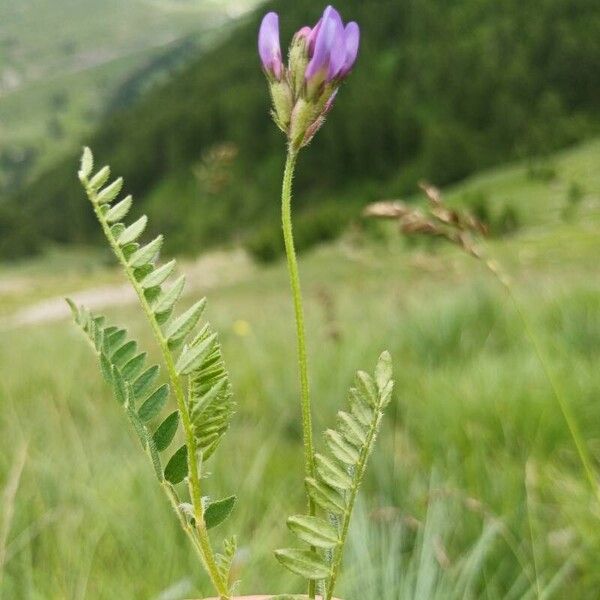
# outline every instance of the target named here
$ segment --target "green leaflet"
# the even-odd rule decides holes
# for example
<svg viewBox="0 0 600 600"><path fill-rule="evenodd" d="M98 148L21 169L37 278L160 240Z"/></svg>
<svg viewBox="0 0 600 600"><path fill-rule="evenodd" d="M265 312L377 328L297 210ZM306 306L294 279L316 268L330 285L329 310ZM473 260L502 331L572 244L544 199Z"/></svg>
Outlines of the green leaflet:
<svg viewBox="0 0 600 600"><path fill-rule="evenodd" d="M129 195L116 204L107 211L105 215L105 219L107 223L112 224L122 220L128 213L133 203L133 199L131 195Z"/></svg>
<svg viewBox="0 0 600 600"><path fill-rule="evenodd" d="M120 192L123 186L123 178L119 177L113 182L108 186L99 192L95 200L97 204L106 204L112 202L117 196Z"/></svg>
<svg viewBox="0 0 600 600"><path fill-rule="evenodd" d="M329 576L330 572L328 567L320 556L316 552L312 551L293 549L281 549L275 551L275 555L279 562L294 573L310 580L321 580L325 579Z"/></svg>
<svg viewBox="0 0 600 600"><path fill-rule="evenodd" d="M323 481L332 487L344 490L350 489L352 486L352 479L348 474L343 466L339 465L336 461L320 454L315 454L315 461L318 474Z"/></svg>
<svg viewBox="0 0 600 600"><path fill-rule="evenodd" d="M174 485L180 483L187 476L188 472L187 450L187 446L183 445L175 452L165 467L164 474L165 479Z"/></svg>
<svg viewBox="0 0 600 600"><path fill-rule="evenodd" d="M344 497L339 491L322 481L312 478L307 478L305 481L308 493L315 503L325 511L337 515L343 514L345 509L345 501Z"/></svg>
<svg viewBox="0 0 600 600"><path fill-rule="evenodd" d="M78 173L79 180L84 180L88 178L91 174L93 169L94 162L92 153L89 147L84 147L81 159L80 169Z"/></svg>
<svg viewBox="0 0 600 600"><path fill-rule="evenodd" d="M150 271L148 275L141 280L142 287L146 289L160 286L172 273L176 265L176 260L171 260L171 261L160 267L154 270Z"/></svg>
<svg viewBox="0 0 600 600"><path fill-rule="evenodd" d="M177 431L179 424L179 412L176 410L168 416L165 419L157 429L153 436L155 445L158 451L164 451L169 446Z"/></svg>
<svg viewBox="0 0 600 600"><path fill-rule="evenodd" d="M120 368L134 355L137 349L137 343L131 339L130 341L124 344L117 350L114 353L110 358L111 362Z"/></svg>
<svg viewBox="0 0 600 600"><path fill-rule="evenodd" d="M184 348L176 364L176 369L178 373L185 375L189 374L200 366L202 362L216 340L217 334L213 334L201 342L189 347Z"/></svg>
<svg viewBox="0 0 600 600"><path fill-rule="evenodd" d="M287 522L288 528L302 540L312 546L319 548L333 548L339 543L338 534L335 528L329 523L323 519L316 517L300 515L296 515L288 518Z"/></svg>
<svg viewBox="0 0 600 600"><path fill-rule="evenodd" d="M123 375L126 379L135 379L141 372L144 366L147 354L143 352L132 358L125 364L121 370Z"/></svg>
<svg viewBox="0 0 600 600"><path fill-rule="evenodd" d="M325 433L326 442L330 450L335 457L342 462L348 465L353 465L357 463L360 455L358 449L353 445L349 443L336 431L329 429Z"/></svg>
<svg viewBox="0 0 600 600"><path fill-rule="evenodd" d="M110 176L110 167L104 165L90 181L88 185L90 189L96 191L104 185Z"/></svg>
<svg viewBox="0 0 600 600"><path fill-rule="evenodd" d="M135 268L141 267L147 265L153 261L160 250L163 242L163 236L159 234L156 238L146 245L141 247L132 254L129 258L129 265ZM152 269L148 269L149 272Z"/></svg>
<svg viewBox="0 0 600 600"><path fill-rule="evenodd" d="M237 500L237 496L233 495L220 500L208 503L204 511L204 519L207 530L215 527L225 521L231 513Z"/></svg>
<svg viewBox="0 0 600 600"><path fill-rule="evenodd" d="M161 294L155 301L152 306L153 312L157 315L167 315L167 318L173 307L181 295L185 284L185 276L181 275L174 283L171 288Z"/></svg>
<svg viewBox="0 0 600 600"><path fill-rule="evenodd" d="M358 371L356 378L356 387L359 391L362 397L369 402L372 407L377 407L379 403L378 395L378 391L372 378L366 373L362 371Z"/></svg>
<svg viewBox="0 0 600 600"><path fill-rule="evenodd" d="M384 352L380 357L375 370L375 380L379 390L380 394L383 394L384 390L388 387L392 380L393 372L391 357L390 352Z"/></svg>
<svg viewBox="0 0 600 600"><path fill-rule="evenodd" d="M108 356L112 356L123 344L126 338L127 334L126 329L119 329L115 331L108 334L104 333L103 336L104 348ZM100 327L97 331L101 332Z"/></svg>
<svg viewBox="0 0 600 600"><path fill-rule="evenodd" d="M138 411L138 415L141 421L145 423L149 422L159 414L166 404L169 394L169 384L164 384L158 388L147 398Z"/></svg>
<svg viewBox="0 0 600 600"><path fill-rule="evenodd" d="M133 395L136 400L146 397L159 374L159 369L158 365L153 365L147 369L138 377L134 380L132 387Z"/></svg>
<svg viewBox="0 0 600 600"><path fill-rule="evenodd" d="M129 226L124 229L116 239L117 243L122 247L133 242L142 234L145 229L147 225L148 220L146 214L139 218L139 219Z"/></svg>
<svg viewBox="0 0 600 600"><path fill-rule="evenodd" d="M344 438L350 443L358 447L362 446L366 440L368 432L368 428L360 423L350 414L343 411L338 411L338 421L339 429Z"/></svg>
<svg viewBox="0 0 600 600"><path fill-rule="evenodd" d="M181 315L169 323L164 332L165 337L168 341L170 346L179 344L192 330L196 325L206 306L206 300L204 298L197 302Z"/></svg>

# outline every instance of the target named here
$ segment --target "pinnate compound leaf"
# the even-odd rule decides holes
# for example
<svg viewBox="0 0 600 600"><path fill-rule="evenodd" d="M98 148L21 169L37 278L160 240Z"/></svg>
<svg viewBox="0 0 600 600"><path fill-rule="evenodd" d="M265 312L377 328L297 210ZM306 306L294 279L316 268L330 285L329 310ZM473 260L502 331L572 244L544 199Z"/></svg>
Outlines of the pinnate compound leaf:
<svg viewBox="0 0 600 600"><path fill-rule="evenodd" d="M237 551L237 539L235 535L230 538L226 538L223 543L224 547L224 553L216 556L219 572L224 581L230 581L231 567Z"/></svg>
<svg viewBox="0 0 600 600"><path fill-rule="evenodd" d="M329 523L323 519L318 517L301 515L296 515L288 518L287 523L289 529L303 541L307 542L310 545L319 548L333 548L339 543L338 534L335 528Z"/></svg>
<svg viewBox="0 0 600 600"><path fill-rule="evenodd" d="M312 551L293 549L281 549L275 551L275 556L280 563L292 572L305 578L311 580L322 580L328 577L330 572L328 567L317 553Z"/></svg>
<svg viewBox="0 0 600 600"><path fill-rule="evenodd" d="M132 195L127 195L124 199L120 201L112 207L108 211L104 216L107 223L111 224L116 223L122 220L128 213L131 208L133 201Z"/></svg>
<svg viewBox="0 0 600 600"><path fill-rule="evenodd" d="M146 227L148 219L146 215L143 215L136 221L124 229L117 239L118 244L122 247L127 245L133 242L142 234Z"/></svg>
<svg viewBox="0 0 600 600"><path fill-rule="evenodd" d="M169 394L169 384L164 384L158 388L147 398L138 411L138 415L141 421L145 423L149 422L161 412L167 401Z"/></svg>
<svg viewBox="0 0 600 600"><path fill-rule="evenodd" d="M228 518L232 511L237 500L237 496L233 495L223 499L209 503L204 512L204 518L207 529L210 529L220 524Z"/></svg>
<svg viewBox="0 0 600 600"><path fill-rule="evenodd" d="M164 473L165 479L174 485L178 484L186 477L188 472L187 451L187 445L182 445L172 456L165 468Z"/></svg>
<svg viewBox="0 0 600 600"><path fill-rule="evenodd" d="M177 431L179 424L179 412L176 410L168 416L165 419L154 433L153 437L156 448L160 452L164 451L171 443Z"/></svg>

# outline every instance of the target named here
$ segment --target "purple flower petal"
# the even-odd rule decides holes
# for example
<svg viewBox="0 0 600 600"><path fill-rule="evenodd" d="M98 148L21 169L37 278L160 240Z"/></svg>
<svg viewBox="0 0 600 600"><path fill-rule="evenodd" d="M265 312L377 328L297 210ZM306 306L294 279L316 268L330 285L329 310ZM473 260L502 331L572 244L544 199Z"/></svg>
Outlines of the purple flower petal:
<svg viewBox="0 0 600 600"><path fill-rule="evenodd" d="M352 68L357 58L360 40L360 32L359 27L356 22L351 22L346 25L345 32L345 58L343 66L339 74L342 77L346 76Z"/></svg>
<svg viewBox="0 0 600 600"><path fill-rule="evenodd" d="M312 57L314 50L317 36L321 28L322 23L322 19L321 17L313 28L311 34L308 39L309 44L308 47L309 57Z"/></svg>
<svg viewBox="0 0 600 600"><path fill-rule="evenodd" d="M313 79L318 74L322 71L328 73L332 49L339 38L340 32L340 27L343 27L340 15L332 6L328 6L324 12L320 24L314 29L318 29L315 40L314 48L314 52L306 70L305 75L307 80Z"/></svg>
<svg viewBox="0 0 600 600"><path fill-rule="evenodd" d="M276 12L270 12L265 15L262 21L259 32L258 43L258 48L261 61L264 69L272 74L279 80L283 72L283 65L280 46L279 35L279 18Z"/></svg>
<svg viewBox="0 0 600 600"><path fill-rule="evenodd" d="M330 81L335 78L344 66L346 57L345 34L343 23L341 18L335 20L335 33L331 50L328 74L328 80Z"/></svg>

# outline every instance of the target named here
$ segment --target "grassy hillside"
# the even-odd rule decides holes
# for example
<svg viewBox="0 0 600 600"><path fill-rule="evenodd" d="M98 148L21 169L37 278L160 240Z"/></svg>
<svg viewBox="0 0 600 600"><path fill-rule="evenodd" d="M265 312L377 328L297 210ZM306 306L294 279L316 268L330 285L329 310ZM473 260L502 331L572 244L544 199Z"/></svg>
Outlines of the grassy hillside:
<svg viewBox="0 0 600 600"><path fill-rule="evenodd" d="M197 53L200 43L210 43L210 32L224 24L229 17L243 12L257 2L242 0L219 3L207 0L104 0L100 2L88 0L0 2L0 139L0 200L34 173L49 166L82 135L86 135L102 117L115 94L131 102L136 96L126 84L132 75L141 70L147 74L165 73L181 60Z"/></svg>
<svg viewBox="0 0 600 600"><path fill-rule="evenodd" d="M594 0L511 1L502 3L472 0L450 3L434 0L418 3L348 0L340 6L345 16L361 22L363 41L359 63L341 93L327 125L301 159L297 183L296 207L300 212L298 225L309 242L334 236L365 201L413 191L418 178L426 177L442 185L456 181L478 170L520 156L543 154L599 131L597 102L600 86L596 65L600 60L597 31L600 20L600 8ZM256 54L257 15L174 79L145 97L139 104L105 120L95 134L86 137L100 159L112 163L163 229L170 230L171 250L194 250L225 239L243 238L259 248L277 230L277 202L283 143L268 117L267 93ZM0 224L7 231L29 231L3 243L3 253L24 251L48 239L66 242L87 240L96 232L90 217L82 209L72 172L73 156L43 174L16 199L19 214L5 214ZM274 1L271 7L281 12L283 39L287 41L295 28L315 20L323 6L316 0L289 3Z"/></svg>
<svg viewBox="0 0 600 600"><path fill-rule="evenodd" d="M596 560L600 550L599 505L584 479L572 441L548 381L512 302L478 262L450 247L409 244L387 226L375 238L352 232L340 241L305 254L300 264L306 298L311 377L318 432L331 423L355 369L370 366L384 346L393 353L397 384L363 493L339 596L352 600L427 600L596 599L600 581ZM68 320L3 331L0 356L0 481L12 483L0 502L9 537L0 542L0 594L7 598L179 599L206 596L209 586L153 479L149 467L100 376L88 346ZM231 260L210 270L191 263L184 267L198 294L208 292L210 319L219 330L240 408L206 484L216 497L236 489L241 499L232 519L218 533L236 532L241 540L236 573L243 581L240 592L300 590L301 583L278 566L270 549L290 543L284 518L303 507L300 482L302 464L292 314L284 263L261 268ZM502 211L508 204L520 212L521 228L513 235L485 245L512 276L519 304L548 357L548 366L582 430L596 469L600 467L600 371L600 287L596 276L600 237L600 141L549 157L553 172L532 173L526 163L483 173L447 192L451 203L486 203L489 212ZM3 267L0 280L14 290L0 294L3 315L45 297L118 281L117 270L80 255ZM156 351L135 307L126 305L105 310L118 323L129 322L152 354ZM574 181L583 191L574 209L569 190Z"/></svg>

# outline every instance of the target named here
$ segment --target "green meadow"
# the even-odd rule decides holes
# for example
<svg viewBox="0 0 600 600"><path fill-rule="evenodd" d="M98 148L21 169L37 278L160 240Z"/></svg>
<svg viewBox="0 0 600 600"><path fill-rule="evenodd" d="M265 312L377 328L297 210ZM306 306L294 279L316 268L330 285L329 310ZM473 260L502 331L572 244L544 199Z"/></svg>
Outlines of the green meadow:
<svg viewBox="0 0 600 600"><path fill-rule="evenodd" d="M491 220L511 206L514 230L482 243L487 256L497 259L511 279L515 302L480 262L447 245L406 240L393 225L356 222L340 240L303 253L300 264L306 305L316 436L333 422L357 368L371 369L383 348L393 353L396 386L356 514L339 595L347 600L597 598L600 585L597 558L600 547L600 499L590 487L549 377L572 412L596 471L600 466L600 277L600 139L551 156L538 164L517 164L478 175L445 192L450 204L484 211ZM121 411L99 374L93 353L71 321L38 311L28 324L18 324L28 309L86 290L120 286L124 282L106 254L95 250L71 248L0 269L0 599L182 599L210 595L210 586ZM207 294L209 319L219 332L239 406L231 428L214 460L206 487L215 498L237 492L239 500L233 516L214 535L238 534L240 550L234 568L242 593L300 591L303 583L278 566L271 551L291 542L284 519L303 508L302 461L293 317L284 262L260 267L234 247L183 264L194 292L185 301ZM116 323L129 323L152 357L159 355L136 306L122 300L118 287L103 311ZM532 340L541 346L545 370Z"/></svg>

